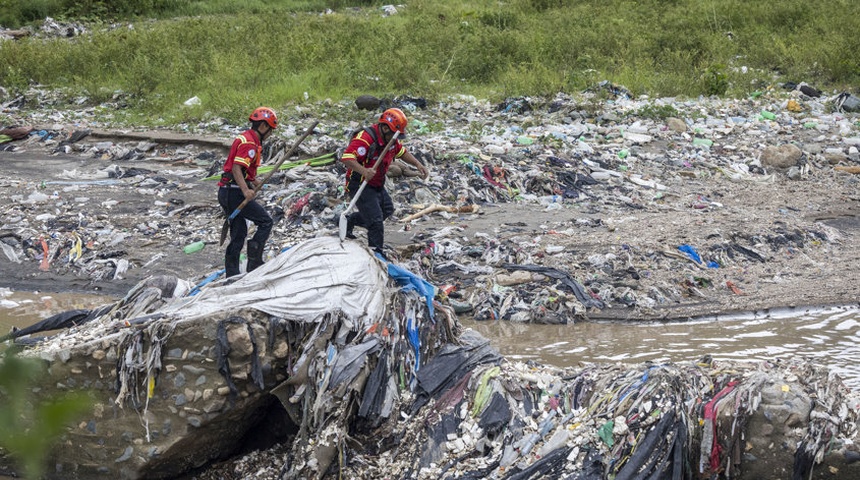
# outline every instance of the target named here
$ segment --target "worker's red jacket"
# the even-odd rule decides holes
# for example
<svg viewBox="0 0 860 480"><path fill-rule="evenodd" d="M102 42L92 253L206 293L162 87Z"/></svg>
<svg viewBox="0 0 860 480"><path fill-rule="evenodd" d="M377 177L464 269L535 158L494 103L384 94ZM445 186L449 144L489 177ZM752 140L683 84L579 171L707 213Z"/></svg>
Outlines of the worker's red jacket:
<svg viewBox="0 0 860 480"><path fill-rule="evenodd" d="M341 161L354 160L366 168L372 168L385 145L384 137L379 130L379 124L375 124L369 127L374 130L376 140L363 128L350 142L341 157ZM399 158L405 153L406 149L397 139L387 153L380 164L374 177L367 182L370 187L383 187L385 180L385 175L394 159ZM348 185L351 179L365 180L357 173L348 168L346 178Z"/></svg>
<svg viewBox="0 0 860 480"><path fill-rule="evenodd" d="M257 169L261 162L261 154L262 146L258 133L250 128L238 136L234 141L232 145L227 159L224 165L222 177L218 184L220 186L227 186L233 183L232 172L235 163L242 166L246 183L252 182L256 179Z"/></svg>

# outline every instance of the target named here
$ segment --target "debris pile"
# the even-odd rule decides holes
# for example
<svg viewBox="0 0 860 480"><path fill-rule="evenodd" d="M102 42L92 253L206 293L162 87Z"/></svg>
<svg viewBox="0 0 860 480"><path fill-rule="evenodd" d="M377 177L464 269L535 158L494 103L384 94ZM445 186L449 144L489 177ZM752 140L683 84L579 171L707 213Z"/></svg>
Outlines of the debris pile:
<svg viewBox="0 0 860 480"><path fill-rule="evenodd" d="M857 424L856 400L827 372L799 362L740 365L704 361L698 364L621 366L617 365L592 365L577 369L560 370L544 366L502 362L497 365L484 365L467 372L444 372L445 388L438 388L439 378L420 384L416 396L405 402L409 417L384 430L389 436L357 437L359 445L372 445L374 456L357 453L351 460L346 455L344 476L350 478L575 478L580 479L627 478L808 478L826 456L833 454L831 468L847 478L858 473L844 458L856 456L854 441ZM442 358L441 354L425 367L431 370ZM386 452L377 452L378 447L395 445ZM825 397L836 401L816 402Z"/></svg>
<svg viewBox="0 0 860 480"><path fill-rule="evenodd" d="M730 310L844 302L856 292L810 288L809 265L827 265L827 275L839 277L845 263L830 259L851 257L855 240L849 220L856 214L856 169L860 170L860 133L855 113L835 107L834 99L800 88L737 100L705 99L694 100L631 98L618 88L604 83L596 91L550 99L512 98L499 105L464 97L433 105L414 97L379 101L380 106L402 106L411 116L407 146L431 170L430 179L420 180L408 165L394 165L388 187L397 209L388 223L389 255L436 284L449 287L441 301L481 319L556 323L615 318L682 318ZM11 142L23 149L45 148L58 160L67 153L87 160L46 178L5 179L2 185L11 201L1 206L3 254L36 278L41 268L105 290L121 280L133 284L149 274L174 274L184 278L209 276L223 260L212 248L190 258L194 265L171 261L184 246L195 242L218 243L221 212L215 203L212 177L223 160L224 150L203 144L166 144L155 141L115 142L85 134L97 126L77 119L75 129L62 127L73 114L54 111L30 113L31 119L60 127L34 129L26 140ZM260 196L278 221L265 252L267 258L304 239L336 233L336 219L345 206L342 165L335 160L348 132L375 119L376 112L365 113L346 101L339 107L345 118L328 116ZM286 119L267 156L299 133L305 120ZM232 135L244 128L215 121L186 129ZM784 299L773 284L793 282L797 298ZM607 87L615 98L603 100Z"/></svg>
<svg viewBox="0 0 860 480"><path fill-rule="evenodd" d="M179 280L156 276L132 289L123 300L90 312L71 312L45 321L41 328L67 328L66 332L40 339L31 337L39 328L11 335L29 346L24 354L48 361L50 375L37 390L43 399L59 391L82 388L91 391L95 400L90 417L71 428L55 454L56 476L73 474L78 478L171 478L236 451L246 433L257 435L275 421L296 431L264 456L258 452L233 465L231 475L277 478L686 478L718 475L722 478L806 478L818 468L848 476L859 474L854 459L860 398L825 369L805 360L749 363L715 362L706 357L689 364L594 365L563 369L533 363L507 362L481 335L461 328L452 310L433 300L436 288L400 265L382 261L363 246L325 236L299 243L251 273L209 284L198 290Z"/></svg>
<svg viewBox="0 0 860 480"><path fill-rule="evenodd" d="M94 395L93 410L84 422L72 428L56 452L57 475L73 473L78 478L170 478L237 450L246 432L256 428L279 397L283 401L280 422L288 424L287 413L305 438L313 438L320 447L312 454L323 471L327 468L322 445L338 446L343 440L340 423L353 417L352 403L364 392L364 381L379 382L379 396L365 399L360 412L370 423L394 414L394 396L414 380L417 370L446 343L455 341L456 316L445 307L432 302L432 287L397 265L387 266L353 241L342 244L334 237L324 237L299 244L250 274L210 284L196 292L189 283L166 277L153 277L133 288L122 300L92 311L68 311L10 335L17 343L28 346L23 355L44 359L50 365L48 378L36 390L40 399L71 389L85 389ZM66 331L43 339L33 336L40 331L62 328ZM385 377L380 366L368 378L368 367L378 363L391 369ZM295 443L297 453L305 443Z"/></svg>

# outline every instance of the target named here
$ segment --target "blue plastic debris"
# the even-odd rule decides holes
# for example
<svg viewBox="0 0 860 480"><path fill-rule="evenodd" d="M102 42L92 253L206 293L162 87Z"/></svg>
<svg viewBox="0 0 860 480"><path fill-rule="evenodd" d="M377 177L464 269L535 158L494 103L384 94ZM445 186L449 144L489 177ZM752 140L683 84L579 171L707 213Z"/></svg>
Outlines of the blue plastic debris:
<svg viewBox="0 0 860 480"><path fill-rule="evenodd" d="M685 244L678 247L678 250L682 252L687 254L688 257L700 265L702 263L702 259L694 247Z"/></svg>

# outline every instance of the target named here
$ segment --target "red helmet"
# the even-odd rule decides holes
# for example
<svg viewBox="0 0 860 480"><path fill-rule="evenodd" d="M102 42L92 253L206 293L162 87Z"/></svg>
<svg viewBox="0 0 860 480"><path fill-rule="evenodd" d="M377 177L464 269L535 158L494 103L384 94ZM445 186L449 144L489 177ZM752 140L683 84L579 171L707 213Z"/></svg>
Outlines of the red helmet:
<svg viewBox="0 0 860 480"><path fill-rule="evenodd" d="M398 108L389 108L382 113L378 121L385 124L393 131L399 131L402 135L405 131L408 121L403 111Z"/></svg>
<svg viewBox="0 0 860 480"><path fill-rule="evenodd" d="M278 122L277 117L275 113L271 108L265 107L257 107L252 113L249 117L249 121L264 121L273 129L277 129Z"/></svg>

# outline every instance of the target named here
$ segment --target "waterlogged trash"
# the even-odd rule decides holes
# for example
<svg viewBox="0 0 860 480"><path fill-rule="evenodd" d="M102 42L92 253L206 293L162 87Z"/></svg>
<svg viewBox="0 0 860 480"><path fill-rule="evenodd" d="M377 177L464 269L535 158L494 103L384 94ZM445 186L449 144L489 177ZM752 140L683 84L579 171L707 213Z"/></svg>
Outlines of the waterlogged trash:
<svg viewBox="0 0 860 480"><path fill-rule="evenodd" d="M183 249L184 253L188 254L192 254L201 251L205 247L205 243L202 241L197 241L187 245Z"/></svg>

